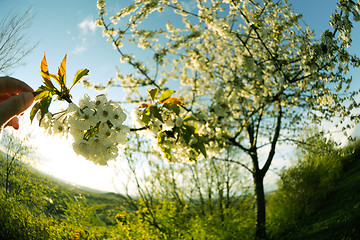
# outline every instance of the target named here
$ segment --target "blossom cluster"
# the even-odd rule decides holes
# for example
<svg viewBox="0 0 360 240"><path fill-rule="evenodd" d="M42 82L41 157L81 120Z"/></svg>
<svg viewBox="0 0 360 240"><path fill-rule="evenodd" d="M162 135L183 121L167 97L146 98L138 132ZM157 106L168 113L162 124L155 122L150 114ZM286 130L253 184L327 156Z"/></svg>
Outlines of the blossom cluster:
<svg viewBox="0 0 360 240"><path fill-rule="evenodd" d="M109 160L115 159L118 155L118 147L125 144L127 135L131 130L123 124L127 117L123 110L118 103L107 100L106 96L102 94L95 97L92 101L88 95L80 99L78 105L70 103L67 109L55 115L47 114L42 118L38 113L38 118L40 125L46 129L49 134L71 135L74 141L72 145L76 154L81 155L86 159L100 165L106 165Z"/></svg>
<svg viewBox="0 0 360 240"><path fill-rule="evenodd" d="M162 154L165 160L173 163L175 162L192 163L193 161L198 159L200 153L193 149L198 142L199 141L194 133L196 129L189 126L185 117L184 120L182 117L165 108L162 108L160 114L163 121L160 121L157 117L151 116L147 130L142 132L142 134L150 139L154 149ZM142 118L143 114L142 110L136 107L132 113L132 117L137 125L139 127L143 126L144 122ZM183 136L188 134L188 137Z"/></svg>

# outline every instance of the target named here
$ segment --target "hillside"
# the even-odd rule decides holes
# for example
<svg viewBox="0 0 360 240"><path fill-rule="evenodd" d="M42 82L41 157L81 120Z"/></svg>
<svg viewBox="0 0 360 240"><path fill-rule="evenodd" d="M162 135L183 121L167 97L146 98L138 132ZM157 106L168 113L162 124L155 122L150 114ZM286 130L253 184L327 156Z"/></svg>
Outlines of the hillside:
<svg viewBox="0 0 360 240"><path fill-rule="evenodd" d="M101 191L79 186L66 182L43 173L28 165L16 160L10 163L9 156L3 153L0 158L1 186L2 191L8 192L8 195L12 196L20 202L24 202L27 205L31 205L30 209L37 208L43 213L58 218L62 218L68 202L75 201L73 200L80 196L86 200L86 203L90 206L96 206L97 217L105 224L115 224L115 215L124 209L133 210L127 204L124 196L120 194L103 192ZM7 180L5 177L6 168L12 169Z"/></svg>
<svg viewBox="0 0 360 240"><path fill-rule="evenodd" d="M205 197L201 199L192 199L193 202L171 198L141 198L130 203L124 195L95 191L78 187L50 177L20 162L13 162L11 176L8 180L8 185L4 184L7 156L3 156L0 162L1 177L0 200L0 239L8 239L10 233L18 239L210 239L226 240L241 239L253 240L254 220L253 195L232 197L230 206L222 205L220 199L213 197L210 202ZM268 228L269 236L276 240L307 239L360 239L360 231L358 227L360 220L360 148L350 147L342 149L334 148L326 142L317 142L320 151L306 153L296 165L285 170L281 177L287 180L274 192L267 195L268 202L269 224Z"/></svg>
<svg viewBox="0 0 360 240"><path fill-rule="evenodd" d="M281 239L312 239L316 240L341 239L360 239L360 230L359 226L360 220L360 148L357 148L352 155L343 159L343 171L332 190L322 202L319 208L314 211L311 215L298 221L297 227L290 231L284 233L281 237Z"/></svg>

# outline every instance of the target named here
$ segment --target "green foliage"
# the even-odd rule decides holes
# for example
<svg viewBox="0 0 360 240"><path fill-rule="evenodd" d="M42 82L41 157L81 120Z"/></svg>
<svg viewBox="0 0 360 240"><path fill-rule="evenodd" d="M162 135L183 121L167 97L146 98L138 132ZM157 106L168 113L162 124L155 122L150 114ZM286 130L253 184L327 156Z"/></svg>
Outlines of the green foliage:
<svg viewBox="0 0 360 240"><path fill-rule="evenodd" d="M135 213L123 212L117 215L117 219L118 225L113 230L113 235L118 239L185 239L189 240L194 239L200 240L204 239L221 239L225 240L240 239L252 239L252 235L254 231L254 217L253 212L248 205L250 202L245 203L237 208L225 209L223 217L217 212L205 216L195 209L190 209L188 205L180 206L173 200L165 199L155 204L155 211L150 212L146 202L139 200L139 210Z"/></svg>
<svg viewBox="0 0 360 240"><path fill-rule="evenodd" d="M189 226L190 226L184 239L193 239L202 240L211 239L218 240L249 239L253 239L254 234L255 230L255 217L254 213L251 209L254 203L251 202L247 202L240 206L230 208L224 210L223 216L221 216L217 213L212 214L205 217L198 215L190 220Z"/></svg>
<svg viewBox="0 0 360 240"><path fill-rule="evenodd" d="M75 198L68 197L68 200L65 201L66 206L65 204L64 214L67 222L69 222L74 223L72 224L79 227L90 226L103 226L105 225L101 220L96 217L96 212L97 206L91 206L87 203L86 198L87 197L80 195L73 197Z"/></svg>
<svg viewBox="0 0 360 240"><path fill-rule="evenodd" d="M312 139L315 141L310 142L307 148L299 154L299 160L297 164L282 172L278 191L271 195L268 202L268 222L270 233L274 239L286 239L294 232L303 232L307 221L320 212L328 207L327 213L323 212L318 223L311 226L311 229L304 230L314 233L327 226L335 227L339 224L338 220L349 217L349 212L343 212L344 206L340 206L338 210L331 209L331 199L338 194L342 198L347 195L353 190L349 189L341 194L337 190L340 180L343 179L344 169L348 163L348 159L354 154L354 146L350 146L342 149L337 147L333 142L323 139ZM312 237L299 236L299 239L321 239L312 235ZM338 223L329 224L334 221ZM329 238L320 238L324 240ZM329 216L326 214L334 214ZM282 236L284 233L286 237ZM338 205L334 203L334 206ZM333 238L333 236L328 237Z"/></svg>
<svg viewBox="0 0 360 240"><path fill-rule="evenodd" d="M62 186L33 170L23 163L16 161L16 177L12 183L15 190L21 186L21 191L6 190L5 185L0 186L0 238L11 239L129 239L137 240L161 239L194 239L199 240L212 239L216 240L253 239L255 228L254 198L245 189L227 189L224 183L233 181L238 170L230 163L213 161L198 162L191 165L183 165L181 170L172 164L167 166L153 163L152 177L147 180L147 188L152 194L145 194L144 189L140 198L126 199L129 205L124 203L124 196L113 194L97 194ZM357 225L360 219L360 186L359 163L360 149L354 147L338 148L334 142L314 137L306 140L307 146L299 151L299 160L297 164L282 172L278 191L269 196L268 207L268 228L273 239L354 239L360 235ZM189 177L186 182L193 182L198 188L189 187L189 189L176 185L174 175L177 172ZM242 195L234 194L229 198L222 194L227 191L235 193L242 191ZM19 142L13 142L12 149L17 149ZM185 175L187 167L193 175ZM0 170L4 172L4 158ZM190 198L185 197L192 194Z"/></svg>
<svg viewBox="0 0 360 240"><path fill-rule="evenodd" d="M51 224L51 220L47 219L44 215L35 215L25 206L19 203L15 198L6 196L6 195L2 190L0 193L0 239L9 239L28 240L32 240L49 239L49 225Z"/></svg>
<svg viewBox="0 0 360 240"><path fill-rule="evenodd" d="M186 190L174 184L173 173L180 170L171 165L167 168L154 163L156 167L148 183L153 195L143 195L130 203L131 209L118 194L96 194L59 185L20 162L16 160L16 177L12 183L15 190L21 186L21 191L6 190L3 184L0 189L0 238L11 239L141 239L194 239L199 240L212 239L216 240L253 239L255 228L254 200L252 195L246 195L246 190L241 196L233 195L229 200L220 194L226 190L221 188L221 183L228 180L220 172L225 171L236 173L234 166L228 163L210 161L187 166L193 173L191 179L202 189L197 195L185 200ZM358 173L360 166L358 162L360 151L356 147L338 148L333 142L318 138L309 138L307 147L299 150L299 163L282 172L278 191L269 196L268 207L268 228L273 239L354 239L360 235L357 225L360 219L360 177ZM1 171L6 166L2 159ZM20 143L14 142L13 149ZM197 189L189 189L193 194ZM180 169L183 174L186 169Z"/></svg>

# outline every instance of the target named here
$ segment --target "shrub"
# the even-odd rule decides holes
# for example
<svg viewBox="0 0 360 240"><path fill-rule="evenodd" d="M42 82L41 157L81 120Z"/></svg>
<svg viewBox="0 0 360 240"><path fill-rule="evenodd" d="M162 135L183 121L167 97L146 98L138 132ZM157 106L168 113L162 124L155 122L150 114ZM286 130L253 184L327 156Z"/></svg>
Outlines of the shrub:
<svg viewBox="0 0 360 240"><path fill-rule="evenodd" d="M342 172L342 150L337 148L334 142L323 139L321 140L317 139L316 145L310 145L299 153L299 159L297 164L283 171L280 175L280 179L278 184L279 190L269 197L268 206L268 223L271 234L275 235L280 232L287 232L295 230L298 221L312 214L319 209L333 189Z"/></svg>
<svg viewBox="0 0 360 240"><path fill-rule="evenodd" d="M31 240L50 239L48 230L51 223L51 220L47 218L43 215L34 215L28 210L26 206L19 204L14 198L6 196L4 193L0 193L0 239L4 239Z"/></svg>

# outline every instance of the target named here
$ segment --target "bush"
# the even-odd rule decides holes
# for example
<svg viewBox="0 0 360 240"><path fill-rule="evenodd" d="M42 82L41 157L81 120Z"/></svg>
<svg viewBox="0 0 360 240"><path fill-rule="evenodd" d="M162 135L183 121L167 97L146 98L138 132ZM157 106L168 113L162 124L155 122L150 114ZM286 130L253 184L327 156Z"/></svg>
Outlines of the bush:
<svg viewBox="0 0 360 240"><path fill-rule="evenodd" d="M321 140L317 139L316 145L309 147L299 153L299 159L296 165L285 170L280 175L280 180L278 184L279 188L278 191L269 197L268 206L268 220L269 232L274 236L278 233L296 231L297 223L321 208L324 201L333 189L342 172L342 150L336 148L336 143L326 140Z"/></svg>

